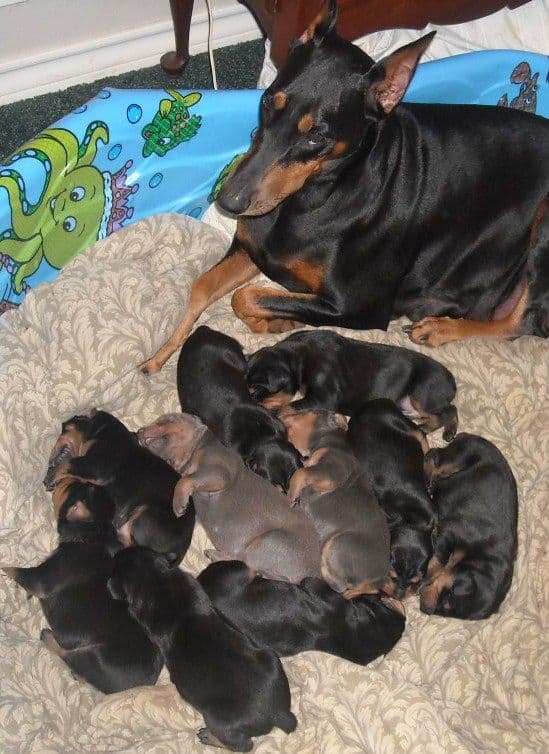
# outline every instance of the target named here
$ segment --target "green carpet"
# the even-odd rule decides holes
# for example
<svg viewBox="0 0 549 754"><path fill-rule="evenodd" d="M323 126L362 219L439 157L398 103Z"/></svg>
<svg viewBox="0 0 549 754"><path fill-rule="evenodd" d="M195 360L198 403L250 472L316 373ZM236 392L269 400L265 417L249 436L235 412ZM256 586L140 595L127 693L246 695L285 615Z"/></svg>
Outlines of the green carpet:
<svg viewBox="0 0 549 754"><path fill-rule="evenodd" d="M64 90L27 99L0 107L0 162L20 146L40 131L96 95L99 90L107 86L122 88L176 88L207 89L213 87L208 57L206 53L192 56L183 74L172 76L165 73L159 65L101 79L89 84L77 85ZM260 71L264 53L263 40L256 40L218 49L214 52L219 88L226 89L254 88Z"/></svg>

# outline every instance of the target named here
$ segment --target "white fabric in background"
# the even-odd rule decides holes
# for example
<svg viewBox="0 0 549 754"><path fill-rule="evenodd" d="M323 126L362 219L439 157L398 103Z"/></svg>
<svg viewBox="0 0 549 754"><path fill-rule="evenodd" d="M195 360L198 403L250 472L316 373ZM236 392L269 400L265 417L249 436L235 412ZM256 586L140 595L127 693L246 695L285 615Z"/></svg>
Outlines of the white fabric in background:
<svg viewBox="0 0 549 754"><path fill-rule="evenodd" d="M408 29L387 30L373 33L358 39L354 42L369 55L376 60L432 30L437 30L437 35L421 59L427 61L472 51L490 49L510 49L525 50L549 55L549 0L531 0L515 10L504 9L484 18L465 23L445 26L429 25L422 30ZM264 63L258 81L258 88L266 88L275 79L276 69L270 58L270 44L267 40Z"/></svg>

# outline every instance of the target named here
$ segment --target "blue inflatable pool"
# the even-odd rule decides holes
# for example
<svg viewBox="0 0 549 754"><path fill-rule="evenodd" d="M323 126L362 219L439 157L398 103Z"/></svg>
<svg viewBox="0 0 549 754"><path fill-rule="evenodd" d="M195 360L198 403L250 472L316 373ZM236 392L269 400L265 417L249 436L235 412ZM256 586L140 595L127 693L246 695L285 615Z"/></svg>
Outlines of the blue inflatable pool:
<svg viewBox="0 0 549 754"><path fill-rule="evenodd" d="M131 90L104 89L90 102L74 111L16 151L0 169L0 313L19 304L30 289L56 276L59 269L85 248L128 224L155 213L173 211L199 218L214 199L231 167L247 149L256 124L260 90L219 91ZM549 57L524 52L495 51L471 53L420 65L407 94L406 101L485 104L515 107L549 117Z"/></svg>

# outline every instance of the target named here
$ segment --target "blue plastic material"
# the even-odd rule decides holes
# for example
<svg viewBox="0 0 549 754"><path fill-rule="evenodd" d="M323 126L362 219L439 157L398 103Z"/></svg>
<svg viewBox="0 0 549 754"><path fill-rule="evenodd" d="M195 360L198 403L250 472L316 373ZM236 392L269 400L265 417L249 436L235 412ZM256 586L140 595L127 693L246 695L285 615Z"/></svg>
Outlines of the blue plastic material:
<svg viewBox="0 0 549 754"><path fill-rule="evenodd" d="M19 149L0 168L0 312L19 304L31 288L56 276L60 268L96 240L148 215L172 211L201 218L237 158L247 150L257 119L260 90L217 91L133 90L103 89L93 100L74 111ZM420 65L408 91L405 101L484 104L517 107L549 117L549 57L531 53L508 51L470 53Z"/></svg>

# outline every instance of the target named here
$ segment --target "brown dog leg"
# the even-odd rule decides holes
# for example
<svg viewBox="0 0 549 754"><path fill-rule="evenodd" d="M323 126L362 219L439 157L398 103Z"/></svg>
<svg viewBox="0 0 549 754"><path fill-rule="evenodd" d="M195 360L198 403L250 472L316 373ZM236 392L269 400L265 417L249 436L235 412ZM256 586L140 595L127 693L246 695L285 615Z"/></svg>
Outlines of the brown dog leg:
<svg viewBox="0 0 549 754"><path fill-rule="evenodd" d="M213 303L242 284L249 281L259 274L259 270L244 250L240 249L226 257L196 280L192 286L186 312L173 334L156 353L153 357L139 365L139 370L148 376L157 373L174 352L178 349L189 335L198 317Z"/></svg>
<svg viewBox="0 0 549 754"><path fill-rule="evenodd" d="M512 311L503 319L484 321L461 319L455 319L448 317L428 317L403 329L414 343L431 347L437 347L453 341L457 341L475 337L503 339L510 338L517 334L528 303L528 286L525 282L519 298Z"/></svg>

